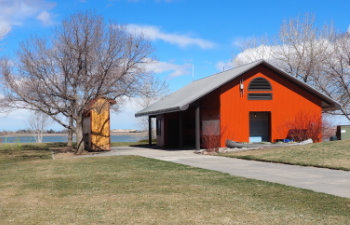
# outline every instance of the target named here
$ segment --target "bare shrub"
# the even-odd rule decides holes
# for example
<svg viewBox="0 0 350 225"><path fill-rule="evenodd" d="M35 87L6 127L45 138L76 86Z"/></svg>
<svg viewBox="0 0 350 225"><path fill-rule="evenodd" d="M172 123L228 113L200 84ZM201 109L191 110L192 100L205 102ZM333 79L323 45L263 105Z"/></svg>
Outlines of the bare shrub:
<svg viewBox="0 0 350 225"><path fill-rule="evenodd" d="M50 122L49 120L49 116L45 115L47 114L42 113L39 111L35 111L29 119L28 125L32 132L34 132L35 136L34 135L36 143L42 143L43 139L43 135L46 129Z"/></svg>
<svg viewBox="0 0 350 225"><path fill-rule="evenodd" d="M331 137L336 135L336 126L333 125L335 124L332 124L328 118L323 117L322 120L322 137L323 139L327 139L331 138Z"/></svg>
<svg viewBox="0 0 350 225"><path fill-rule="evenodd" d="M308 113L299 113L294 119L294 120L289 121L287 125L288 133L287 137L289 138L293 138L295 142L305 141L303 140L311 139L315 142L317 142L321 141L322 135L322 121L315 115Z"/></svg>
<svg viewBox="0 0 350 225"><path fill-rule="evenodd" d="M208 121L203 121L202 134L201 136L202 142L203 147L209 152L218 152L220 145L220 125L219 120L206 120Z"/></svg>

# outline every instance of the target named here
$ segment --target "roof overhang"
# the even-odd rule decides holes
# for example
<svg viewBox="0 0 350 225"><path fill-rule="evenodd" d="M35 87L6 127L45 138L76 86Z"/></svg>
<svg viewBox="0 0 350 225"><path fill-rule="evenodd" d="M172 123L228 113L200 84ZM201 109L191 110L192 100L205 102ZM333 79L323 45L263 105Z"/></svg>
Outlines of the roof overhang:
<svg viewBox="0 0 350 225"><path fill-rule="evenodd" d="M135 117L148 116L153 116L166 113L170 113L174 112L181 111L179 107L175 107L171 108L163 109L159 110L151 111L136 113L135 116Z"/></svg>
<svg viewBox="0 0 350 225"><path fill-rule="evenodd" d="M184 111L188 109L189 108L189 104L187 104L181 107L176 107L164 109L152 111L150 111L138 113L135 114L135 117L148 116L154 116L162 114L175 112Z"/></svg>
<svg viewBox="0 0 350 225"><path fill-rule="evenodd" d="M187 104L180 106L175 104L174 107L162 108L155 110L151 110L147 111L147 108L144 109L135 114L135 117L147 116L155 116L160 114L169 113L187 110L190 104L191 104L225 84L231 81L240 77L240 76L258 66L262 65L277 73L281 75L286 79L294 83L303 89L310 93L314 95L321 100L321 107L327 111L331 111L340 109L340 104L327 96L321 93L315 89L303 82L285 72L269 63L265 62L264 59L256 62L252 63L251 62L252 66L236 74L232 75L232 79L229 79L222 83L218 86L213 86L212 88L208 88L202 95L195 98L191 99L192 100L185 103ZM207 78L202 78L205 79Z"/></svg>

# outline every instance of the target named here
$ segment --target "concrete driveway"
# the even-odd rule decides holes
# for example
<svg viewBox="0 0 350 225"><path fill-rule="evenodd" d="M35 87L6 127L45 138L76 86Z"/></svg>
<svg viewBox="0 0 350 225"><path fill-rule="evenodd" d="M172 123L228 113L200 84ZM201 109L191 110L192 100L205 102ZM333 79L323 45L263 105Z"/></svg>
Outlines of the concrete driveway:
<svg viewBox="0 0 350 225"><path fill-rule="evenodd" d="M94 155L92 157L100 156L131 155L141 156L145 157L182 164L205 169L228 173L232 175L260 180L282 184L295 187L302 188L334 195L347 198L350 198L350 172L311 167L296 166L276 163L271 163L252 161L223 157L194 154L194 151L190 150L170 151L147 148L123 147L115 147L110 152ZM90 157L92 156L81 156L84 157Z"/></svg>

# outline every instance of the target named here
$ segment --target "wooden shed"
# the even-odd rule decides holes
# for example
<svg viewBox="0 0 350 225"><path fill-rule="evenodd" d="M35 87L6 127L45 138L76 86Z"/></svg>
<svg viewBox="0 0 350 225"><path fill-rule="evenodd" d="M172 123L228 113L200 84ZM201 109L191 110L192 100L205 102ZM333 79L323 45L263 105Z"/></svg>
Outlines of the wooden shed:
<svg viewBox="0 0 350 225"><path fill-rule="evenodd" d="M322 132L321 127L323 110L335 110L339 108L339 104L306 84L276 67L262 60L254 62L244 65L194 81L179 90L144 109L138 112L135 116L148 116L150 120L155 117L157 121L157 145L165 147L193 147L198 148L205 147L205 143L210 137L210 141L217 141L219 146L224 147L227 139L239 142L274 142L298 135L305 135L313 128L314 141L322 141ZM152 123L149 123L150 129Z"/></svg>
<svg viewBox="0 0 350 225"><path fill-rule="evenodd" d="M106 150L110 150L110 106L117 103L113 100L100 97L89 102L86 112L84 113L83 124L83 131L85 147L86 149L96 151Z"/></svg>

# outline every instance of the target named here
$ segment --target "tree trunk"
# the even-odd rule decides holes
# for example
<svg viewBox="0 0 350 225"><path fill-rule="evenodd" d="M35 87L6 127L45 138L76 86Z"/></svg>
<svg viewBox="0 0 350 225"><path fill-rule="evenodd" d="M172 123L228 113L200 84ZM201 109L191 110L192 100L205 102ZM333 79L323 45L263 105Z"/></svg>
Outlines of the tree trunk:
<svg viewBox="0 0 350 225"><path fill-rule="evenodd" d="M38 133L38 143L42 143L43 139L43 133L44 132L40 131Z"/></svg>
<svg viewBox="0 0 350 225"><path fill-rule="evenodd" d="M83 137L82 117L79 117L76 122L76 135L77 149L76 154L82 154L84 152L85 148Z"/></svg>
<svg viewBox="0 0 350 225"><path fill-rule="evenodd" d="M74 130L70 129L68 131L68 138L67 147L72 148L73 144L73 131Z"/></svg>
<svg viewBox="0 0 350 225"><path fill-rule="evenodd" d="M73 117L70 117L69 119L69 123L70 129L68 129L68 138L67 147L71 149L72 149L73 145Z"/></svg>

